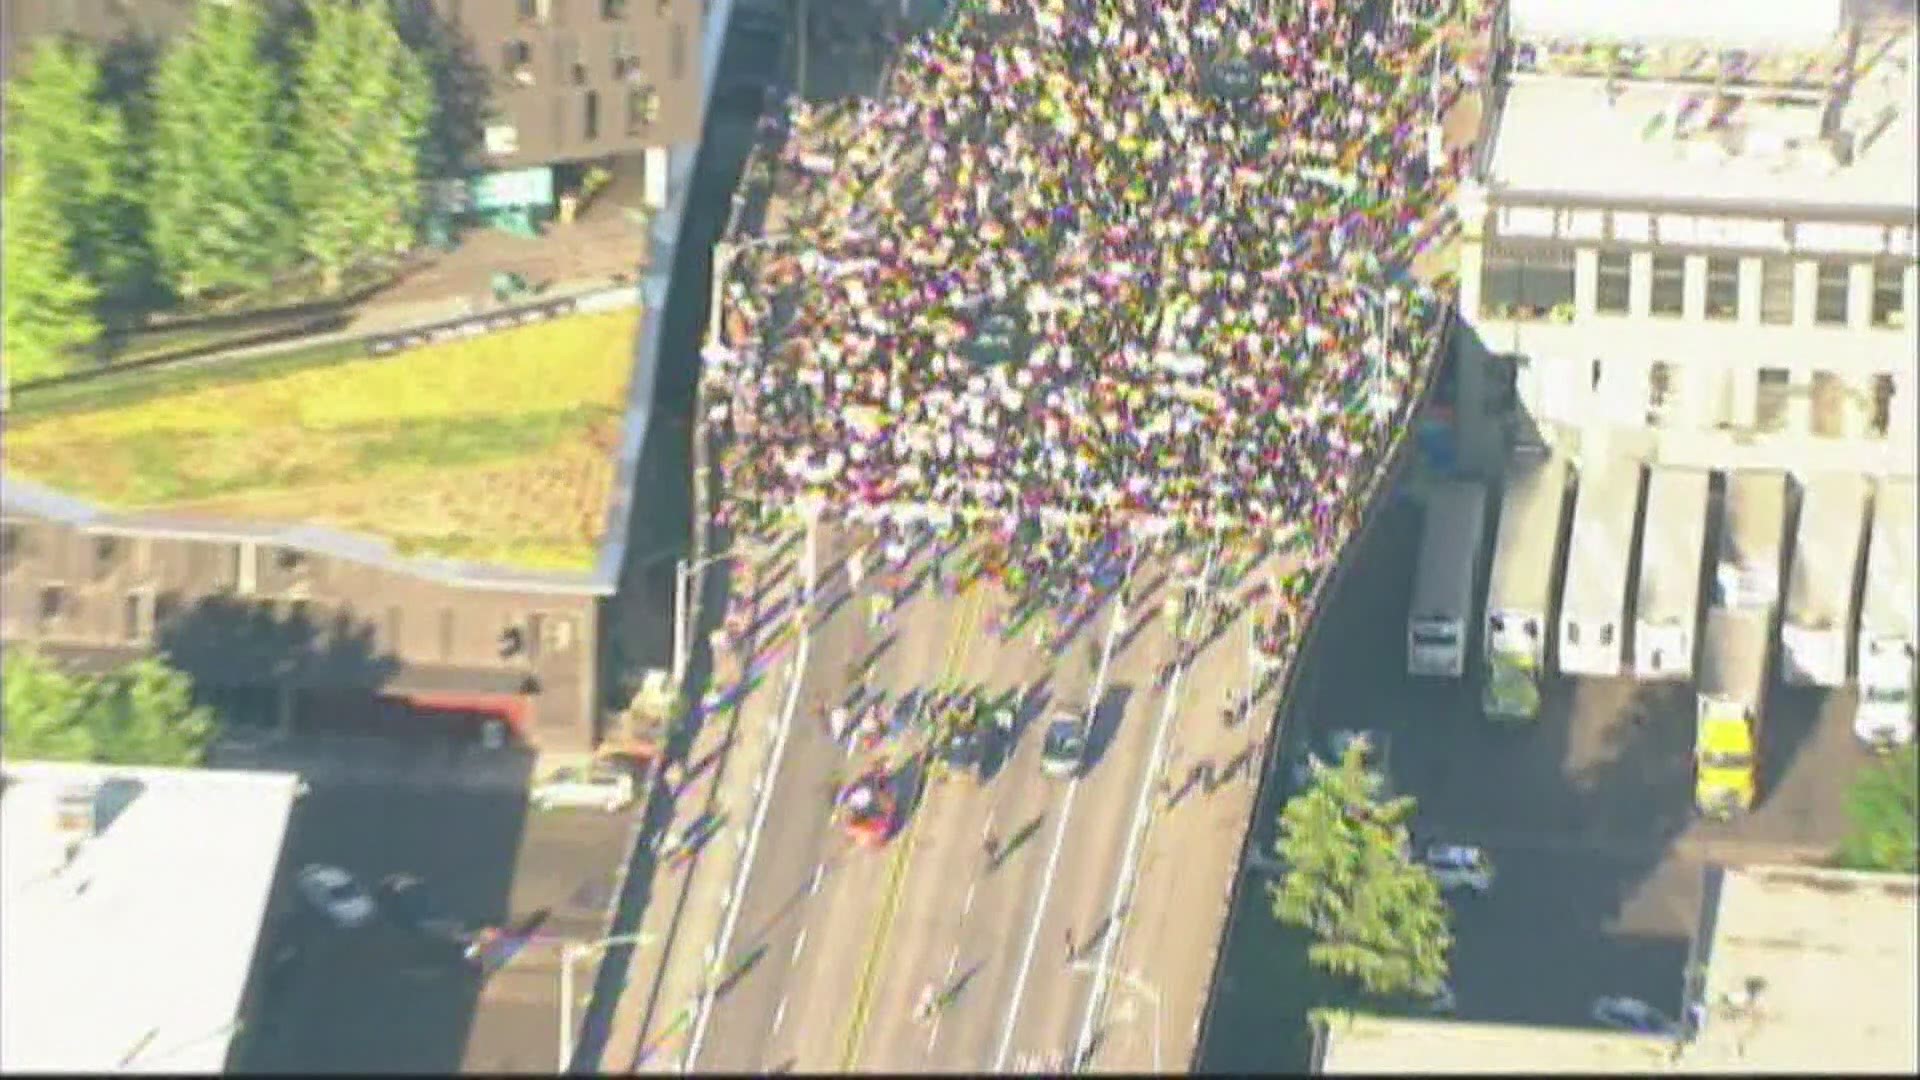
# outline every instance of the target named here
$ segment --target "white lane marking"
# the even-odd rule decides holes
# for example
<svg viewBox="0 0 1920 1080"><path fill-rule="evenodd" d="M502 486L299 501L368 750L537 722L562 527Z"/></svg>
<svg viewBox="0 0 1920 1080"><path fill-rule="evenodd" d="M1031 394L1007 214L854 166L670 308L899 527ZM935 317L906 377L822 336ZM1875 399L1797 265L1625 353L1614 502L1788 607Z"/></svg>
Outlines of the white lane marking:
<svg viewBox="0 0 1920 1080"><path fill-rule="evenodd" d="M771 756L767 766L769 795L784 756L784 748L790 732L806 667L811 638L811 627L804 619L800 625L799 641L789 670L790 677ZM732 891L734 897L744 897L758 844L771 804L771 797L759 800ZM703 1044L714 1001L713 989L709 987L699 997L693 1031L680 1064L682 1073L693 1072ZM803 567L804 580L810 593L815 579L816 536L814 522L810 522L806 536ZM718 956L727 956L743 905L736 902L728 911L719 941Z"/></svg>
<svg viewBox="0 0 1920 1080"><path fill-rule="evenodd" d="M986 816L985 823L982 833L983 839L991 837L994 820L994 810L990 808Z"/></svg>
<svg viewBox="0 0 1920 1080"><path fill-rule="evenodd" d="M796 939L792 949L790 959L792 963L797 963L803 951L806 940L806 930L802 929Z"/></svg>
<svg viewBox="0 0 1920 1080"><path fill-rule="evenodd" d="M813 895L818 893L822 881L825 864L822 863L815 866L809 887L809 895Z"/></svg>
<svg viewBox="0 0 1920 1080"><path fill-rule="evenodd" d="M970 884L964 899L962 912L963 916L970 914L975 898L977 883L975 884Z"/></svg>
<svg viewBox="0 0 1920 1080"><path fill-rule="evenodd" d="M772 1022L771 1033L777 1033L783 1025L788 1003L787 997L783 996L778 1003Z"/></svg>
<svg viewBox="0 0 1920 1080"><path fill-rule="evenodd" d="M1145 827L1149 819L1154 786L1162 768L1167 746L1167 735L1179 696L1180 683L1188 668L1184 665L1175 668L1170 679L1151 758L1138 794L1126 853L1117 877L1094 972L1094 984L1087 1001L1087 1008L1075 1047L1073 1062L1077 1065L1085 1060L1098 1014L1106 996L1109 966L1122 929L1122 913L1142 849ZM1217 547L1209 554L1201 576L1203 590L1211 577ZM1197 615L1206 611L1204 591L1195 606ZM1198 656L1196 652L1186 653L1189 665Z"/></svg>
<svg viewBox="0 0 1920 1080"><path fill-rule="evenodd" d="M1057 868L1073 806L1081 782L1077 776L1069 785L1039 894L1034 908L1029 935L1023 954L1001 1039L990 1072L1004 1072L1039 937L1045 906L1056 878ZM1112 654L1125 622L1125 606L1116 603L1102 652L1101 660L1090 697L1088 724L1091 726L1103 695ZM1123 579L1123 588L1130 583L1138 558L1137 550Z"/></svg>

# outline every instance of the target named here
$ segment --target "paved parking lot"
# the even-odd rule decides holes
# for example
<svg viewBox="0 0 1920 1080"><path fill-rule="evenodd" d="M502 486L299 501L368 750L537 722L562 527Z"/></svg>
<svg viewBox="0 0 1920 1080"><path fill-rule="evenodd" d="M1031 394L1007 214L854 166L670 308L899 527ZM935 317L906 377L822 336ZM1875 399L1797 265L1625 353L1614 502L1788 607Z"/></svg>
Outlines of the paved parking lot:
<svg viewBox="0 0 1920 1080"><path fill-rule="evenodd" d="M1671 1013L1677 1008L1682 966L1697 912L1705 863L1818 862L1845 830L1844 790L1865 757L1849 732L1847 696L1775 687L1762 736L1762 803L1750 816L1722 826L1697 819L1691 803L1693 702L1690 684L1649 690L1627 680L1573 681L1549 687L1541 722L1531 730L1502 732L1478 717L1475 685L1411 680L1404 675L1404 620L1419 529L1417 515L1402 507L1369 537L1323 625L1288 724L1300 728L1284 742L1339 726L1389 732L1395 786L1418 800L1417 831L1426 837L1480 844L1494 857L1499 877L1492 896L1459 903L1454 987L1462 1020L1581 1025L1593 998L1606 993L1638 996ZM1240 1069L1298 1067L1257 1022L1257 1008L1223 1007L1206 1050L1209 1066ZM1274 955L1299 955L1279 929L1255 925L1235 932L1226 1001L1285 997L1271 982ZM1263 890L1242 886L1242 921L1272 924ZM1276 806L1259 809L1268 836Z"/></svg>
<svg viewBox="0 0 1920 1080"><path fill-rule="evenodd" d="M558 954L552 942L535 942L489 978L381 922L350 932L316 924L296 901L286 906L302 949L261 1002L261 1025L246 1070L278 1072L525 1072L553 1070L557 1040ZM285 864L292 870L311 861L344 866L368 885L395 871L417 875L445 915L472 925L538 925L541 936L591 941L605 933L606 911L631 834L632 816L567 810L530 813L523 793L314 781L298 812ZM583 995L594 977L590 962L576 969L576 986Z"/></svg>

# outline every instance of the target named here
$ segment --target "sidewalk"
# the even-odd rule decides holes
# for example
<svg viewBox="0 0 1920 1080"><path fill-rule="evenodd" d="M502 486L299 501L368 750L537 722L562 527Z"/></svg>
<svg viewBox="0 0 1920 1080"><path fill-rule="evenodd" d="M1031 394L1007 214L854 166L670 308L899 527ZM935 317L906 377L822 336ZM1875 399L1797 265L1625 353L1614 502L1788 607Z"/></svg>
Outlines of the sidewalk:
<svg viewBox="0 0 1920 1080"><path fill-rule="evenodd" d="M661 836L702 835L695 829L712 829L688 858L652 865L653 878L637 931L642 935L614 1008L600 1061L583 1064L583 1071L618 1074L677 1070L689 1039L702 992L724 977L723 959L713 954L733 898L732 893L782 717L798 637L784 619L758 633L748 689L732 708L723 699L700 725L686 759L688 771ZM784 564L798 559L798 550L789 550L772 560L754 559L759 581L779 583L759 603L763 609L780 604L798 580L798 572L782 575Z"/></svg>
<svg viewBox="0 0 1920 1080"><path fill-rule="evenodd" d="M343 785L412 786L483 792L524 794L538 765L537 756L521 748L490 750L474 745L396 740L381 736L321 735L269 735L244 741L228 739L217 743L209 754L208 765L214 768L295 772L312 785Z"/></svg>

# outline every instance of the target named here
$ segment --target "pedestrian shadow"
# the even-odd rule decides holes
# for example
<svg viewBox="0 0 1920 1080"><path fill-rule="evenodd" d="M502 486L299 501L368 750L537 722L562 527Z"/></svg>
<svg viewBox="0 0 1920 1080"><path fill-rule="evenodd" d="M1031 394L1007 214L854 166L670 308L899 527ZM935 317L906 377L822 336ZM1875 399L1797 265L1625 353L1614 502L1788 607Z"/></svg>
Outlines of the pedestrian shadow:
<svg viewBox="0 0 1920 1080"><path fill-rule="evenodd" d="M984 962L976 960L945 989L941 996L941 1005L947 1005L958 1001L984 966Z"/></svg>
<svg viewBox="0 0 1920 1080"><path fill-rule="evenodd" d="M992 863L995 868L1003 864L1022 848L1038 833L1044 822L1045 816L1043 811L1029 820L1012 834L1001 848L999 855Z"/></svg>
<svg viewBox="0 0 1920 1080"><path fill-rule="evenodd" d="M743 980L759 963L768 951L768 946L764 943L753 946L748 952L728 973L722 981L715 987L713 995L716 1000L723 998Z"/></svg>

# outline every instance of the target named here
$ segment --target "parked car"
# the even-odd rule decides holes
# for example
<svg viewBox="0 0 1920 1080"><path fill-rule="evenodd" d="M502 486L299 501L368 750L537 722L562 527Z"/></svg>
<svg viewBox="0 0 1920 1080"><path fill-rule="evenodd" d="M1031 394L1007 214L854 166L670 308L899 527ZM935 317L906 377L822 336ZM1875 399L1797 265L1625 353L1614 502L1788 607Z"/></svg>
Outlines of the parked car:
<svg viewBox="0 0 1920 1080"><path fill-rule="evenodd" d="M376 912L375 901L350 873L340 867L323 864L308 864L299 871L296 881L299 892L313 908L328 918L335 926L350 929L365 925Z"/></svg>
<svg viewBox="0 0 1920 1080"><path fill-rule="evenodd" d="M1084 717L1077 713L1063 711L1055 714L1046 729L1041 749L1041 767L1044 774L1058 778L1071 778L1078 775L1084 767L1088 740L1088 726Z"/></svg>
<svg viewBox="0 0 1920 1080"><path fill-rule="evenodd" d="M1491 889L1494 878L1494 868L1491 860L1482 849L1469 845L1445 844L1431 844L1423 852L1422 863L1434 876L1442 891L1469 889L1477 894L1484 894Z"/></svg>
<svg viewBox="0 0 1920 1080"><path fill-rule="evenodd" d="M408 874L390 874L375 886L375 895L381 912L395 925L431 944L465 950L472 935L461 921L446 916L430 896L419 878Z"/></svg>
<svg viewBox="0 0 1920 1080"><path fill-rule="evenodd" d="M1676 1026L1657 1009L1641 1000L1622 996L1608 996L1596 999L1591 1010L1592 1019L1603 1025L1644 1034L1670 1034Z"/></svg>
<svg viewBox="0 0 1920 1080"><path fill-rule="evenodd" d="M633 777L629 771L603 764L588 767L564 767L557 769L544 780L530 789L529 798L534 807L544 810L559 807L593 808L609 812L621 810L633 802L635 794Z"/></svg>

